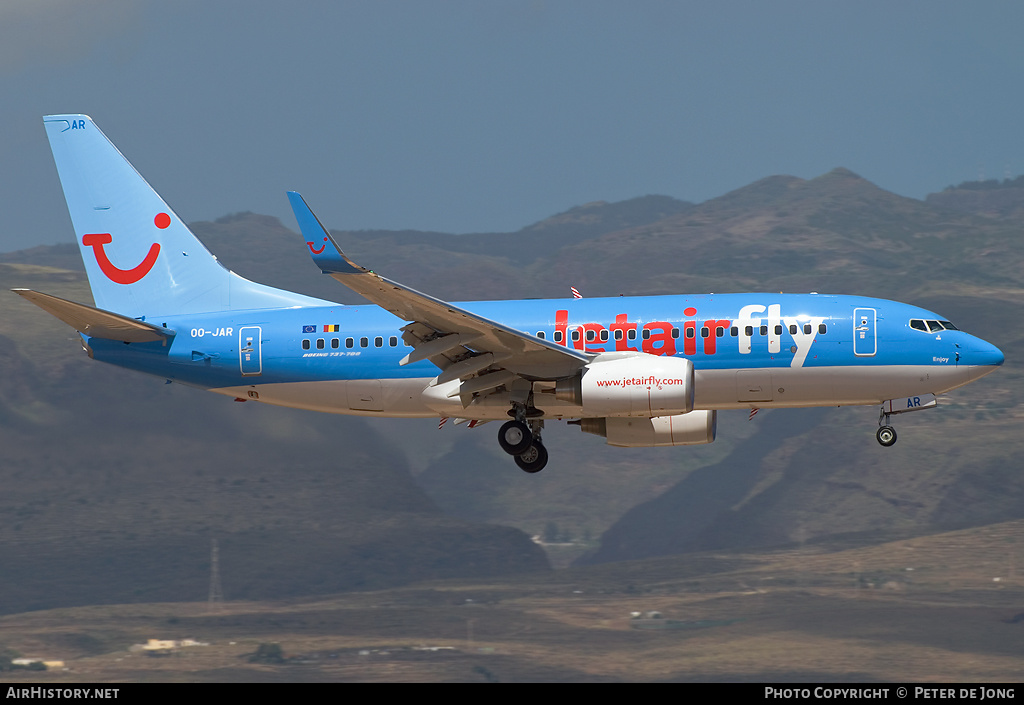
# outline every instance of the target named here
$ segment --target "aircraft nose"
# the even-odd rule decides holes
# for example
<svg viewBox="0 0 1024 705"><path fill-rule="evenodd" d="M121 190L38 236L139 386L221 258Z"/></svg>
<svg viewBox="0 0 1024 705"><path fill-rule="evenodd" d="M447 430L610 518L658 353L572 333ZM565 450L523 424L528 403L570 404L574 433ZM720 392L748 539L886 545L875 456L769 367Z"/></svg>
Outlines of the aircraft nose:
<svg viewBox="0 0 1024 705"><path fill-rule="evenodd" d="M973 365L989 367L996 367L1002 365L1005 359L1003 353L995 346L981 339L975 339L970 347L969 364Z"/></svg>
<svg viewBox="0 0 1024 705"><path fill-rule="evenodd" d="M968 380L974 380L993 372L1005 360L1000 349L994 345L979 338L975 338L968 347L968 353L965 361L968 365Z"/></svg>

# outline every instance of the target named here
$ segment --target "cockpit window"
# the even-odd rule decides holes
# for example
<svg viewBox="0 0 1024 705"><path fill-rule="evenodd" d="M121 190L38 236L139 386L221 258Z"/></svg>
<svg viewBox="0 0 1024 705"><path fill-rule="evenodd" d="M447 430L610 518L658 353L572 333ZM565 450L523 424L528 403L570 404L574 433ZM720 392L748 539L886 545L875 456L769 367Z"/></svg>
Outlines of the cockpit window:
<svg viewBox="0 0 1024 705"><path fill-rule="evenodd" d="M909 322L910 328L925 332L936 332L944 330L959 330L955 325L948 321L929 320L917 319L911 319Z"/></svg>

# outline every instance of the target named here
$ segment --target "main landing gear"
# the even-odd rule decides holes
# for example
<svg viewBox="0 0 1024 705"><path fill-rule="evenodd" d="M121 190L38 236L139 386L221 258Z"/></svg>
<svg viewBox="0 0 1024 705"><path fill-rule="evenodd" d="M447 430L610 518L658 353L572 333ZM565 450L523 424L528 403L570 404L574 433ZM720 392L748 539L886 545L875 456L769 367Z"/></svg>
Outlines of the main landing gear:
<svg viewBox="0 0 1024 705"><path fill-rule="evenodd" d="M536 473L544 468L548 460L548 454L541 440L541 434L543 427L543 419L527 419L528 414L525 408L518 406L509 413L517 417L503 424L499 430L498 437L499 444L504 451L513 456L517 465L527 473Z"/></svg>
<svg viewBox="0 0 1024 705"><path fill-rule="evenodd" d="M885 447L889 447L895 444L897 437L896 431L890 424L890 414L884 412L884 406L879 415L879 427L876 433L876 438L879 444Z"/></svg>

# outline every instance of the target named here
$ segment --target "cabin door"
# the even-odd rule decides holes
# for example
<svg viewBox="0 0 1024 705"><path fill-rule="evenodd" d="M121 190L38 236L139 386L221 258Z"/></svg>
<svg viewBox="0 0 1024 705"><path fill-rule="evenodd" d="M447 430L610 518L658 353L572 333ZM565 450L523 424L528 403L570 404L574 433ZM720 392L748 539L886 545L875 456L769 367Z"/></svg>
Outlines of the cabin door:
<svg viewBox="0 0 1024 705"><path fill-rule="evenodd" d="M877 311L873 308L855 308L854 313L853 329L854 339L854 351L856 356L874 356L877 351L877 340L876 325Z"/></svg>
<svg viewBox="0 0 1024 705"><path fill-rule="evenodd" d="M257 376L262 374L261 331L261 326L247 326L239 329L239 357L242 376Z"/></svg>

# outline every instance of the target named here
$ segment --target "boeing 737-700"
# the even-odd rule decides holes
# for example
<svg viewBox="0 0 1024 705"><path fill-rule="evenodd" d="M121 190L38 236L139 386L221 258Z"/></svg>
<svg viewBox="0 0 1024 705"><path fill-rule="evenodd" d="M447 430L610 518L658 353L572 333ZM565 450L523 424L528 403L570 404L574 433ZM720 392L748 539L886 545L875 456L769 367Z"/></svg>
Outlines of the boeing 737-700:
<svg viewBox="0 0 1024 705"><path fill-rule="evenodd" d="M606 438L609 445L630 447L705 444L715 440L717 410L881 404L876 440L886 447L897 441L891 415L936 406L936 396L993 372L1005 359L996 347L961 330L939 315L905 303L847 295L750 293L538 300L445 302L388 279L348 258L297 192L287 194L309 251L320 270L369 300L374 305L344 305L254 283L225 269L86 115L52 115L44 122L94 299L94 307L22 288L16 292L76 329L90 358L241 399L341 414L414 418L451 417L476 423L501 420L497 442L527 473L541 471L548 459L541 432L547 420L563 420Z"/></svg>

